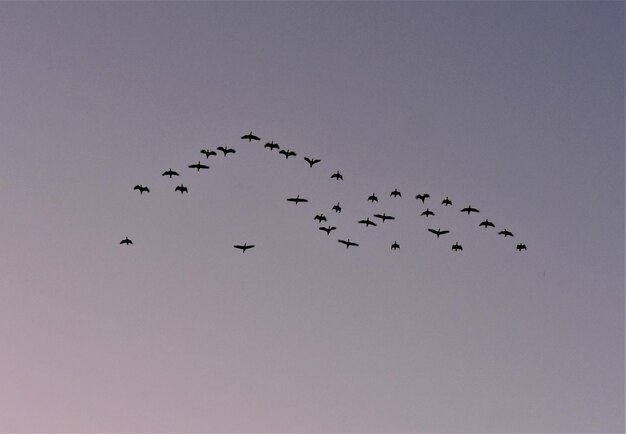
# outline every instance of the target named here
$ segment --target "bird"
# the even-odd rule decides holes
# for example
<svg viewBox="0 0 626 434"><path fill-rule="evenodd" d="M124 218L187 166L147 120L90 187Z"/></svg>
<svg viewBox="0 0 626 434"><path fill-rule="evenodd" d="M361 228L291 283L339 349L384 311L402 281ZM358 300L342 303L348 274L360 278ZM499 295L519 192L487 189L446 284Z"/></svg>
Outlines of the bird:
<svg viewBox="0 0 626 434"><path fill-rule="evenodd" d="M453 204L452 203L446 195L446 198L442 201L442 205L448 206Z"/></svg>
<svg viewBox="0 0 626 434"><path fill-rule="evenodd" d="M145 186L141 185L137 185L132 189L135 190L139 190L139 191L142 196L143 192L150 192L149 188Z"/></svg>
<svg viewBox="0 0 626 434"><path fill-rule="evenodd" d="M393 189L395 190L391 192L390 196L394 197L398 197L399 195L401 198L401 194L397 189Z"/></svg>
<svg viewBox="0 0 626 434"><path fill-rule="evenodd" d="M495 227L495 226L492 222L487 219L483 221L478 225L485 228L490 227Z"/></svg>
<svg viewBox="0 0 626 434"><path fill-rule="evenodd" d="M359 244L352 242L348 239L349 240L343 240L339 239L338 242L346 245L346 248L349 248L351 246L359 246Z"/></svg>
<svg viewBox="0 0 626 434"><path fill-rule="evenodd" d="M172 176L179 176L179 174L178 173L174 171L170 168L170 169L162 174L162 176L169 176L171 180Z"/></svg>
<svg viewBox="0 0 626 434"><path fill-rule="evenodd" d="M317 214L314 218L314 220L317 220L321 225L322 221L327 221L327 219L324 214Z"/></svg>
<svg viewBox="0 0 626 434"><path fill-rule="evenodd" d="M373 203L374 202L378 202L378 199L376 195L374 194L373 194L368 197L368 201L369 201Z"/></svg>
<svg viewBox="0 0 626 434"><path fill-rule="evenodd" d="M391 250L393 250L400 249L400 248L399 244L395 241L394 242L391 246Z"/></svg>
<svg viewBox="0 0 626 434"><path fill-rule="evenodd" d="M201 164L199 160L197 164L194 164L190 165L187 167L197 169L198 173L201 169L209 169L209 166L202 164Z"/></svg>
<svg viewBox="0 0 626 434"><path fill-rule="evenodd" d="M471 205L467 207L460 210L462 212L467 212L468 214L468 216L471 212L475 212L478 213L479 211L478 209L471 207Z"/></svg>
<svg viewBox="0 0 626 434"><path fill-rule="evenodd" d="M242 250L242 252L244 252L248 249L255 247L254 245L247 245L245 242L244 245L235 245L232 247Z"/></svg>
<svg viewBox="0 0 626 434"><path fill-rule="evenodd" d="M428 228L428 231L434 233L438 239L440 235L446 234L450 232L449 230L443 230L443 231L438 228L437 230Z"/></svg>
<svg viewBox="0 0 626 434"><path fill-rule="evenodd" d="M228 153L235 153L236 151L236 150L231 148L220 146L221 147L217 147L217 150L222 151L225 157Z"/></svg>
<svg viewBox="0 0 626 434"><path fill-rule="evenodd" d="M456 243L452 246L452 250L457 251L461 250L462 252L463 248L462 246L457 243L459 242L454 242Z"/></svg>
<svg viewBox="0 0 626 434"><path fill-rule="evenodd" d="M527 250L526 245L524 244L518 244L516 248L517 250L521 252L523 250Z"/></svg>
<svg viewBox="0 0 626 434"><path fill-rule="evenodd" d="M125 239L120 242L120 244L132 245L133 244L132 240L130 240L127 236Z"/></svg>
<svg viewBox="0 0 626 434"><path fill-rule="evenodd" d="M250 142L253 140L260 140L260 138L255 135L252 134L252 130L250 133L243 136L240 138L246 140L246 139Z"/></svg>
<svg viewBox="0 0 626 434"><path fill-rule="evenodd" d="M337 213L341 213L342 209L339 202L331 208Z"/></svg>
<svg viewBox="0 0 626 434"><path fill-rule="evenodd" d="M365 224L367 228L368 227L371 225L373 226L377 226L377 224L373 222L368 218L367 219L358 221L358 223L363 224Z"/></svg>
<svg viewBox="0 0 626 434"><path fill-rule="evenodd" d="M208 149L202 149L200 152L206 156L206 158L208 158L213 155L214 156L218 155L217 154L216 152Z"/></svg>
<svg viewBox="0 0 626 434"><path fill-rule="evenodd" d="M279 155L280 154L284 155L287 160L290 156L296 156L296 153L290 150L287 150L283 149L279 151Z"/></svg>
<svg viewBox="0 0 626 434"><path fill-rule="evenodd" d="M416 195L416 199L422 201L423 204L425 200L425 199L430 197L430 195L426 193L427 194L420 194Z"/></svg>
<svg viewBox="0 0 626 434"><path fill-rule="evenodd" d="M343 180L343 176L341 175L339 171L338 171L332 175L331 174L331 178L333 178L337 180Z"/></svg>
<svg viewBox="0 0 626 434"><path fill-rule="evenodd" d="M313 165L318 163L322 160L316 159L315 159L308 157L304 157L304 160L311 166L309 167L313 167Z"/></svg>
<svg viewBox="0 0 626 434"><path fill-rule="evenodd" d="M382 214L374 214L374 217L379 218L384 222L387 220L393 220L396 218L393 216L388 216L384 213Z"/></svg>
<svg viewBox="0 0 626 434"><path fill-rule="evenodd" d="M508 236L514 237L513 233L512 233L505 228L503 231L498 232L498 234L504 235L505 239Z"/></svg>
<svg viewBox="0 0 626 434"><path fill-rule="evenodd" d="M308 202L308 200L303 198L300 198L299 195L295 198L287 198L287 201L293 202L297 204L301 202Z"/></svg>
<svg viewBox="0 0 626 434"><path fill-rule="evenodd" d="M329 227L319 227L319 230L321 230L327 233L327 235L329 235L331 231L335 230L337 228L333 226L332 227L328 226Z"/></svg>
<svg viewBox="0 0 626 434"><path fill-rule="evenodd" d="M188 193L188 191L187 187L182 184L175 188L175 191L180 191L181 193L181 195L185 193Z"/></svg>
<svg viewBox="0 0 626 434"><path fill-rule="evenodd" d="M426 216L427 217L431 215L433 216L436 214L428 209L430 208L427 208L427 210L421 213L422 216Z"/></svg>
<svg viewBox="0 0 626 434"><path fill-rule="evenodd" d="M275 149L279 149L279 145L275 143L273 141L271 142L267 142L264 146L264 148L267 148L271 150Z"/></svg>

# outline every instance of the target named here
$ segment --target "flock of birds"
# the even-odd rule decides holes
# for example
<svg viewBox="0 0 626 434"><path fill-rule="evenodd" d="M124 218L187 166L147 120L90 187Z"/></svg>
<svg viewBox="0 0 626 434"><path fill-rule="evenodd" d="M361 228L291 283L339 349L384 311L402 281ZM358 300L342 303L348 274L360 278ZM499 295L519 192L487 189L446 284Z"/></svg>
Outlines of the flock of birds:
<svg viewBox="0 0 626 434"><path fill-rule="evenodd" d="M216 150L203 149L199 151L207 158L218 155L216 151L221 152L224 157L236 153L235 149L220 145ZM296 152L289 149L281 149L277 143L272 141L265 143L264 148L272 151L280 149L278 153L287 159L297 156ZM449 234L450 230L438 228L427 228L432 233L438 238L443 235ZM349 238L336 240L347 248L360 246ZM384 214L374 214L373 217L383 223L389 220L395 220L394 216ZM210 166L199 162L187 166L198 171L209 170ZM298 196L285 199L293 204L307 203L308 199ZM359 220L357 224L362 224L368 227L377 226L377 222L368 218ZM138 191L140 195L151 192L149 187L139 184L132 189ZM477 209L469 205L459 210L468 215L481 212ZM256 246L255 245L246 243L232 245L243 252ZM241 139L249 142L261 140L251 132L242 136ZM303 157L311 168L321 162L319 158ZM181 175L170 168L161 174L171 179ZM477 225L485 229L495 228L495 224L487 219ZM431 196L427 193L416 194L415 199L421 201L423 205ZM334 226L318 226L320 231L324 231L328 237L332 231L338 229ZM318 214L313 218L320 225L324 222L328 223L325 214ZM182 183L173 190L182 194L189 193L188 188ZM515 235L504 227L498 234L504 237L512 237ZM331 175L332 180L343 181L343 175L338 171ZM434 212L427 207L420 215L425 217L434 216ZM463 246L456 242L451 247L451 251L458 252L463 250ZM388 195L393 198L403 197L401 192L395 189ZM446 207L452 206L452 201L446 196L440 204ZM516 250L520 252L527 250L525 243L517 243ZM339 202L331 208L336 213L342 213L342 208ZM373 193L367 199L370 203L378 202L378 196ZM132 245L133 241L126 236L119 244ZM395 240L391 245L391 251L399 250L400 246Z"/></svg>

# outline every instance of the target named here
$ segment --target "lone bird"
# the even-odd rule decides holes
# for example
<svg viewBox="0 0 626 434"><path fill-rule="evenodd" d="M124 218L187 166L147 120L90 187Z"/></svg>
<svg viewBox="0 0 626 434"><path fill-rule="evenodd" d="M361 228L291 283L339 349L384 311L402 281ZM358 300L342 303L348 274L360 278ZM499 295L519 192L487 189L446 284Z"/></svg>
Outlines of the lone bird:
<svg viewBox="0 0 626 434"><path fill-rule="evenodd" d="M457 251L461 250L462 252L463 248L462 246L457 243L459 242L454 242L456 243L452 246L452 250Z"/></svg>
<svg viewBox="0 0 626 434"><path fill-rule="evenodd" d="M132 189L135 190L139 190L141 196L143 193L144 192L150 192L149 188L145 186L141 185L137 185Z"/></svg>
<svg viewBox="0 0 626 434"><path fill-rule="evenodd" d="M333 178L337 180L343 180L343 176L341 175L339 171L338 171L332 175L331 174L331 178Z"/></svg>
<svg viewBox="0 0 626 434"><path fill-rule="evenodd" d="M220 146L221 147L217 147L217 151L218 150L222 152L223 152L224 156L225 156L230 153L236 153L236 150L231 148Z"/></svg>
<svg viewBox="0 0 626 434"><path fill-rule="evenodd" d="M244 252L248 249L255 247L254 245L247 245L245 242L244 245L235 245L232 247L242 250L242 252Z"/></svg>
<svg viewBox="0 0 626 434"><path fill-rule="evenodd" d="M481 227L487 228L490 227L495 227L495 226L492 222L487 219L483 221L478 225Z"/></svg>
<svg viewBox="0 0 626 434"><path fill-rule="evenodd" d="M198 163L187 166L190 168L197 169L198 173L201 169L209 169L209 166L202 164L201 164L199 160Z"/></svg>
<svg viewBox="0 0 626 434"><path fill-rule="evenodd" d="M178 173L174 171L170 168L170 169L162 174L162 176L169 176L171 180L172 176L179 176L179 173Z"/></svg>
<svg viewBox="0 0 626 434"><path fill-rule="evenodd" d="M206 156L206 158L208 158L213 155L214 156L218 155L217 154L216 152L208 149L202 149L200 152Z"/></svg>
<svg viewBox="0 0 626 434"><path fill-rule="evenodd" d="M373 226L377 226L377 224L373 222L368 218L367 219L358 221L359 224L365 224L367 228L368 227L371 225Z"/></svg>
<svg viewBox="0 0 626 434"><path fill-rule="evenodd" d="M388 216L384 213L382 214L374 214L374 217L379 218L384 222L387 220L393 220L396 218L393 216Z"/></svg>
<svg viewBox="0 0 626 434"><path fill-rule="evenodd" d="M423 204L425 200L425 199L430 197L430 195L426 193L427 194L420 194L416 195L416 199L422 201Z"/></svg>
<svg viewBox="0 0 626 434"><path fill-rule="evenodd" d="M293 202L297 204L301 202L308 202L308 200L303 198L300 198L299 195L295 198L287 198L287 201Z"/></svg>
<svg viewBox="0 0 626 434"><path fill-rule="evenodd" d="M246 139L250 142L253 140L260 140L260 138L255 135L252 134L252 130L250 133L243 136L240 138L246 140Z"/></svg>
<svg viewBox="0 0 626 434"><path fill-rule="evenodd" d="M373 203L374 202L378 202L378 199L376 195L375 194L371 194L368 198L368 202L369 201Z"/></svg>
<svg viewBox="0 0 626 434"><path fill-rule="evenodd" d="M514 237L513 233L512 233L505 228L503 231L498 232L498 234L503 235L504 235L505 239L508 236Z"/></svg>
<svg viewBox="0 0 626 434"><path fill-rule="evenodd" d="M435 214L435 213L429 210L429 208L428 207L426 211L425 209L425 211L421 213L421 216L425 216L427 217L432 215L433 217Z"/></svg>
<svg viewBox="0 0 626 434"><path fill-rule="evenodd" d="M326 227L319 227L319 230L321 230L327 233L327 237L330 233L330 232L336 229L336 227L332 226L333 227L328 226Z"/></svg>
<svg viewBox="0 0 626 434"><path fill-rule="evenodd" d="M273 141L271 142L267 142L264 146L264 148L267 148L271 150L278 149L279 149L279 145L275 143Z"/></svg>
<svg viewBox="0 0 626 434"><path fill-rule="evenodd" d="M314 220L317 220L320 225L323 221L327 221L327 219L324 214L317 214L314 218Z"/></svg>
<svg viewBox="0 0 626 434"><path fill-rule="evenodd" d="M182 184L175 188L175 191L180 191L181 193L181 195L185 193L188 193L188 191L187 187Z"/></svg>
<svg viewBox="0 0 626 434"><path fill-rule="evenodd" d="M438 239L440 235L446 234L450 232L449 230L443 230L443 231L438 228L437 230L428 228L428 231L435 234L437 237Z"/></svg>
<svg viewBox="0 0 626 434"><path fill-rule="evenodd" d="M453 204L452 203L446 195L446 198L442 201L442 205L448 206Z"/></svg>
<svg viewBox="0 0 626 434"><path fill-rule="evenodd" d="M517 250L521 252L523 250L527 250L526 245L524 244L518 244L516 248Z"/></svg>
<svg viewBox="0 0 626 434"><path fill-rule="evenodd" d="M401 198L401 194L397 189L393 189L395 190L391 192L390 196L392 197L396 197L400 196Z"/></svg>
<svg viewBox="0 0 626 434"><path fill-rule="evenodd" d="M332 211L333 210L337 213L341 213L342 209L339 202L337 204L332 207Z"/></svg>
<svg viewBox="0 0 626 434"><path fill-rule="evenodd" d="M287 160L290 156L296 156L296 153L288 149L287 150L283 149L279 151L279 155L280 154L284 155Z"/></svg>
<svg viewBox="0 0 626 434"><path fill-rule="evenodd" d="M350 239L346 240L343 240L339 239L338 242L346 245L346 248L349 248L351 246L359 246L359 244L355 243L350 241Z"/></svg>
<svg viewBox="0 0 626 434"><path fill-rule="evenodd" d="M320 162L322 160L316 159L315 159L308 157L304 157L304 159L310 166L311 167L316 164Z"/></svg>
<svg viewBox="0 0 626 434"><path fill-rule="evenodd" d="M131 240L127 237L121 241L120 244L132 245L133 244L132 240Z"/></svg>
<svg viewBox="0 0 626 434"><path fill-rule="evenodd" d="M400 248L399 244L395 241L394 242L391 246L391 250L393 250L400 249Z"/></svg>
<svg viewBox="0 0 626 434"><path fill-rule="evenodd" d="M479 211L478 209L471 207L471 205L467 207L460 210L462 212L467 212L468 214L468 216L471 212L475 212L478 213Z"/></svg>

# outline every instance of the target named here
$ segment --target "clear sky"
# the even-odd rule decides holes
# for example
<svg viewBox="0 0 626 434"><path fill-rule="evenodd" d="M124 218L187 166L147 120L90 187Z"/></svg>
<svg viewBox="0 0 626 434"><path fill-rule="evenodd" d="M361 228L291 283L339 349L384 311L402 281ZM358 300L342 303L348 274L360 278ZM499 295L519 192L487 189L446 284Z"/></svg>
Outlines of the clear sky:
<svg viewBox="0 0 626 434"><path fill-rule="evenodd" d="M624 430L624 5L619 1L557 2L2 2L0 13L0 431L441 432L619 432ZM397 219L368 229L356 222L384 211ZM200 149L233 146L237 154L204 158ZM272 140L298 154L288 160L262 145ZM322 212L337 230L326 236L312 218ZM199 174L186 166L205 160L212 168ZM252 130L262 141L247 143L238 138ZM346 250L336 239L349 238L361 245ZM294 206L285 199L299 194L310 202ZM182 173L178 180L160 176L169 167ZM481 213L469 216L458 211L471 203ZM257 246L243 253L231 246L245 242ZM173 191L181 181L190 189L186 196ZM449 229L439 240L426 228ZM135 184L148 185L150 193L139 196ZM430 193L425 205L415 199L417 193ZM515 234L512 239L496 234L505 227ZM310 169L303 156L322 160ZM487 217L497 228L477 227ZM514 250L519 241L529 246L525 253ZM463 245L463 252L451 252L454 241ZM377 205L366 201L371 193L379 195ZM339 169L345 181L329 179ZM427 206L437 215L419 216ZM127 235L135 245L118 244ZM397 187L403 198L388 196ZM342 214L330 210L339 201ZM440 205L447 195L454 205Z"/></svg>

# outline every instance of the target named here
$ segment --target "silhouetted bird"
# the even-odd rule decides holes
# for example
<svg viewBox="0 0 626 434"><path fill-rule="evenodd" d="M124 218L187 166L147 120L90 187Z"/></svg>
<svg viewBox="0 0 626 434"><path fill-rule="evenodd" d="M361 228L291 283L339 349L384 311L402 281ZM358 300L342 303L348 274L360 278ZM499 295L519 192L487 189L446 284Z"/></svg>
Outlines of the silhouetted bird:
<svg viewBox="0 0 626 434"><path fill-rule="evenodd" d="M448 206L453 204L452 203L447 196L442 202L442 205Z"/></svg>
<svg viewBox="0 0 626 434"><path fill-rule="evenodd" d="M252 130L250 133L245 135L240 138L242 139L246 139L250 142L253 140L260 140L260 138L255 135L252 134Z"/></svg>
<svg viewBox="0 0 626 434"><path fill-rule="evenodd" d="M225 156L230 153L235 153L236 151L236 150L231 148L225 147L219 146L221 147L217 147L217 151L218 150L222 152L223 152L224 156Z"/></svg>
<svg viewBox="0 0 626 434"><path fill-rule="evenodd" d="M517 250L521 252L523 250L527 250L526 245L524 244L518 244L516 248Z"/></svg>
<svg viewBox="0 0 626 434"><path fill-rule="evenodd" d="M358 246L359 244L352 242L348 239L349 240L343 240L339 239L338 242L346 245L346 248L349 248L351 246Z"/></svg>
<svg viewBox="0 0 626 434"><path fill-rule="evenodd" d="M244 245L235 245L232 247L242 250L242 252L244 252L248 249L255 247L254 245L247 245L245 242Z"/></svg>
<svg viewBox="0 0 626 434"><path fill-rule="evenodd" d="M331 178L333 178L337 180L343 180L343 176L341 175L339 171L338 171L332 175L331 174Z"/></svg>
<svg viewBox="0 0 626 434"><path fill-rule="evenodd" d="M275 143L273 141L271 142L267 142L264 146L264 148L267 148L271 150L278 149L279 149L279 145Z"/></svg>
<svg viewBox="0 0 626 434"><path fill-rule="evenodd" d="M314 217L314 220L316 220L320 223L324 222L322 221L327 221L327 219L324 214L319 214Z"/></svg>
<svg viewBox="0 0 626 434"><path fill-rule="evenodd" d="M202 149L204 150L199 151L207 157L205 158L208 158L213 155L214 156L218 155L217 154L216 152L208 149Z"/></svg>
<svg viewBox="0 0 626 434"><path fill-rule="evenodd" d="M317 159L313 159L308 157L304 157L304 160L311 166L309 167L313 167L313 165L318 163L322 160Z"/></svg>
<svg viewBox="0 0 626 434"><path fill-rule="evenodd" d="M374 194L373 194L368 197L368 201L369 201L373 203L374 202L378 202L378 199L376 195Z"/></svg>
<svg viewBox="0 0 626 434"><path fill-rule="evenodd" d="M433 216L436 214L428 209L430 208L427 208L427 210L421 213L421 216L425 216L427 217L432 215Z"/></svg>
<svg viewBox="0 0 626 434"><path fill-rule="evenodd" d="M468 214L468 216L471 212L475 212L478 213L479 211L478 209L471 207L471 205L459 211L463 212L467 212Z"/></svg>
<svg viewBox="0 0 626 434"><path fill-rule="evenodd" d="M197 169L198 173L201 169L209 169L209 166L202 164L199 161L197 164L193 164L188 166L190 168Z"/></svg>
<svg viewBox="0 0 626 434"><path fill-rule="evenodd" d="M120 242L120 244L124 244L129 245L133 244L132 240L130 240L127 236L125 239Z"/></svg>
<svg viewBox="0 0 626 434"><path fill-rule="evenodd" d="M287 201L293 202L297 204L301 202L308 202L308 200L303 198L300 198L299 195L295 198L287 198Z"/></svg>
<svg viewBox="0 0 626 434"><path fill-rule="evenodd" d="M393 216L388 216L384 213L382 214L374 214L374 217L379 218L384 222L387 220L393 220L396 218Z"/></svg>
<svg viewBox="0 0 626 434"><path fill-rule="evenodd" d="M391 246L391 250L393 250L400 249L400 248L399 244L395 241L394 242Z"/></svg>
<svg viewBox="0 0 626 434"><path fill-rule="evenodd" d="M182 184L175 188L175 191L180 191L181 193L181 195L185 193L188 193L188 191L187 187Z"/></svg>
<svg viewBox="0 0 626 434"><path fill-rule="evenodd" d="M495 226L492 222L487 219L483 221L478 225L485 228L490 227L495 227Z"/></svg>
<svg viewBox="0 0 626 434"><path fill-rule="evenodd" d="M358 221L358 223L363 224L365 224L367 228L368 227L371 225L373 226L377 226L376 223L372 222L368 217L366 220L362 220Z"/></svg>
<svg viewBox="0 0 626 434"><path fill-rule="evenodd" d="M430 197L430 195L428 194L418 194L417 196L416 194L416 199L419 200L421 200L423 204L425 200L425 199Z"/></svg>
<svg viewBox="0 0 626 434"><path fill-rule="evenodd" d="M436 230L432 229L429 228L428 231L437 235L437 237L438 239L440 235L446 234L450 232L449 230L443 230L443 231L439 229Z"/></svg>
<svg viewBox="0 0 626 434"><path fill-rule="evenodd" d="M505 239L508 236L514 237L513 233L512 233L505 228L503 231L498 232L498 234L504 235Z"/></svg>
<svg viewBox="0 0 626 434"><path fill-rule="evenodd" d="M283 149L279 151L279 155L280 154L284 155L287 160L290 156L296 156L296 153L290 150L287 150Z"/></svg>
<svg viewBox="0 0 626 434"><path fill-rule="evenodd" d="M178 173L174 171L170 168L170 169L162 174L162 176L169 176L171 180L172 176L179 176L179 174Z"/></svg>
<svg viewBox="0 0 626 434"><path fill-rule="evenodd" d="M463 248L462 246L457 243L459 242L454 242L456 243L452 246L452 250L457 251L461 250L462 252Z"/></svg>
<svg viewBox="0 0 626 434"><path fill-rule="evenodd" d="M332 211L333 210L337 213L341 213L342 209L339 202L337 204L332 207Z"/></svg>
<svg viewBox="0 0 626 434"><path fill-rule="evenodd" d="M337 228L333 226L334 227L327 226L329 227L319 227L319 230L321 230L327 233L327 235L329 235L331 231L335 230Z"/></svg>
<svg viewBox="0 0 626 434"><path fill-rule="evenodd" d="M135 190L139 190L141 196L143 193L144 192L150 192L149 188L145 186L141 185L137 185L132 189Z"/></svg>
<svg viewBox="0 0 626 434"><path fill-rule="evenodd" d="M390 196L394 197L398 197L399 195L401 198L401 194L397 189L393 189L395 190L391 192Z"/></svg>

